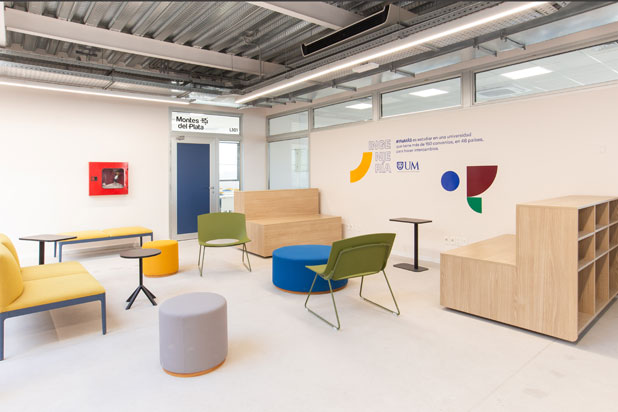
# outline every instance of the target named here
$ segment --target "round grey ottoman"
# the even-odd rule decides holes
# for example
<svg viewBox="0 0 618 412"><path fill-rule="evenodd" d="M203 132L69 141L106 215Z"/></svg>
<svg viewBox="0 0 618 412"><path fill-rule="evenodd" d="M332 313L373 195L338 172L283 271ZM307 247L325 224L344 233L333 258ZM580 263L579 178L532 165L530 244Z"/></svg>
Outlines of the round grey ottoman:
<svg viewBox="0 0 618 412"><path fill-rule="evenodd" d="M224 297L214 293L203 292L185 294L167 300L160 305L159 314L160 362L164 371L171 375L185 377L198 376L212 371L220 366L224 362L228 352L227 329L227 305Z"/></svg>

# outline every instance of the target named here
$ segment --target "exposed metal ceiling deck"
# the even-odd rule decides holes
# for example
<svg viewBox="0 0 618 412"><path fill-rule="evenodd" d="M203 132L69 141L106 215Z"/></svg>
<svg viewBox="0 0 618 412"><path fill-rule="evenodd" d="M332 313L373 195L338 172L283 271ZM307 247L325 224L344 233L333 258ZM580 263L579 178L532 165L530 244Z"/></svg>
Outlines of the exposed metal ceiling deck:
<svg viewBox="0 0 618 412"><path fill-rule="evenodd" d="M255 64L259 71L195 64L136 53L88 45L84 42L64 40L34 34L26 30L12 30L7 22L7 48L0 47L0 76L58 84L178 97L182 98L200 92L207 100L216 95L240 95L390 42L502 3L484 1L460 2L449 0L401 1L341 1L315 2L317 6L336 7L358 19L368 16L391 4L411 13L406 20L400 20L388 27L307 57L302 57L300 45L333 32L331 28L272 10L256 2L135 2L131 1L115 2L88 1L78 2L47 1L43 2L4 2L5 9L17 13L40 16L69 23L71 27L88 27L158 41L192 50L209 51L221 56L233 56ZM553 1L495 24L379 59L380 69L365 75L371 75L410 64L415 59L454 50L454 45L467 45L466 41L476 41L489 33L496 33L516 27L533 27L536 20L541 24L607 5L611 2L577 2ZM320 84L307 85L294 91L296 96L337 83L348 82L362 77L347 69L332 73L320 79ZM268 64L269 70L262 69Z"/></svg>

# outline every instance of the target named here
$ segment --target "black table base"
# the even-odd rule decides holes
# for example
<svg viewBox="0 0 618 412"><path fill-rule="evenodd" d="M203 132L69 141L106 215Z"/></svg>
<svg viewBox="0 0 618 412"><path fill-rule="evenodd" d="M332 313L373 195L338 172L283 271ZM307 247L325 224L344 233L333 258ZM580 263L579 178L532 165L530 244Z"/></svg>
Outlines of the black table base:
<svg viewBox="0 0 618 412"><path fill-rule="evenodd" d="M404 263L395 264L394 267L415 272L421 272L429 269L418 265L418 224L429 223L431 222L431 220L410 218L394 218L389 220L391 221L407 223L410 223L414 225L414 264Z"/></svg>
<svg viewBox="0 0 618 412"><path fill-rule="evenodd" d="M126 301L128 304L126 308L126 310L130 309L132 305L137 297L140 291L144 291L143 292L153 305L156 306L157 304L154 299L156 299L156 296L149 291L145 286L141 285L136 288L136 289Z"/></svg>
<svg viewBox="0 0 618 412"><path fill-rule="evenodd" d="M160 255L160 250L154 249L139 249L137 250L129 251L124 254L121 254L121 257L130 258L139 258L139 285L127 299L128 304L125 309L128 310L130 309L138 296L140 291L144 293L151 303L151 304L155 306L158 304L155 302L156 296L152 292L143 285L143 258L150 257L145 254L152 253L149 256L154 256L152 252L156 250ZM139 253L144 254L144 256L140 256Z"/></svg>
<svg viewBox="0 0 618 412"><path fill-rule="evenodd" d="M392 266L399 268L415 272L420 272L428 270L428 268L412 264L406 263L399 263Z"/></svg>

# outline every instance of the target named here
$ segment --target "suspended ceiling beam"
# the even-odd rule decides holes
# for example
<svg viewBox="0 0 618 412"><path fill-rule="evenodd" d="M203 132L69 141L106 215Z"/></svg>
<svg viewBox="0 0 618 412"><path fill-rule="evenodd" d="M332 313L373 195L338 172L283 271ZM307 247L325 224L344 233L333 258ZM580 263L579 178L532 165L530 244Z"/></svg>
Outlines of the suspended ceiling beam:
<svg viewBox="0 0 618 412"><path fill-rule="evenodd" d="M271 75L283 71L284 67L275 63L263 62L249 58L231 55L152 39L62 20L12 9L5 9L6 30L95 47L185 63L247 73Z"/></svg>
<svg viewBox="0 0 618 412"><path fill-rule="evenodd" d="M341 8L325 3L318 1L280 1L272 2L250 1L248 3L282 14L335 30L338 30L362 19L362 17Z"/></svg>
<svg viewBox="0 0 618 412"><path fill-rule="evenodd" d="M4 9L4 2L0 0L0 47L6 47L7 45L7 39L5 22Z"/></svg>

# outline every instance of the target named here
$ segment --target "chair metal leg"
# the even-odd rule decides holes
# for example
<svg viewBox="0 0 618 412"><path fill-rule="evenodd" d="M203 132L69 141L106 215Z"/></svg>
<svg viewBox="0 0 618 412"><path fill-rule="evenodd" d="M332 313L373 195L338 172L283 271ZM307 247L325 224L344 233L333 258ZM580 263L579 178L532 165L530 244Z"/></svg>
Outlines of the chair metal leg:
<svg viewBox="0 0 618 412"><path fill-rule="evenodd" d="M105 335L107 331L106 322L106 299L104 294L101 298L101 310L102 330L102 334Z"/></svg>
<svg viewBox="0 0 618 412"><path fill-rule="evenodd" d="M206 247L203 247L202 250L201 262L200 271L200 276L203 276L203 274L204 258Z"/></svg>
<svg viewBox="0 0 618 412"><path fill-rule="evenodd" d="M4 360L4 322L6 318L4 317L2 313L0 313L0 361Z"/></svg>
<svg viewBox="0 0 618 412"><path fill-rule="evenodd" d="M246 244L243 243L243 247L242 262L245 267L251 272L252 271L251 266L249 259L248 250L247 252ZM247 264L245 264L245 254L247 257Z"/></svg>
<svg viewBox="0 0 618 412"><path fill-rule="evenodd" d="M202 247L204 246L200 245L199 244L198 260L198 268L200 265L200 259L202 251Z"/></svg>
<svg viewBox="0 0 618 412"><path fill-rule="evenodd" d="M316 274L305 302L305 308L311 313L329 325L333 327L339 331L341 326L336 305L332 288L331 282L329 279L328 281L330 292L331 297L333 304L336 316L337 321L337 325L335 325L324 318L309 308L307 304L314 286L317 279L318 274Z"/></svg>
<svg viewBox="0 0 618 412"><path fill-rule="evenodd" d="M362 295L364 277L365 276L361 277L361 284L360 288L359 295L362 299L372 304L390 312L398 316L400 315L400 310L394 295L387 277L385 271L382 271L384 275L386 282L396 307L397 311L396 312L379 304L368 299L363 296Z"/></svg>

